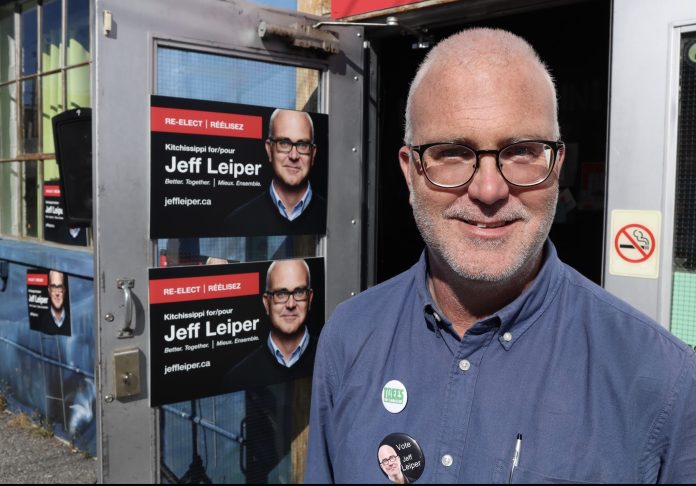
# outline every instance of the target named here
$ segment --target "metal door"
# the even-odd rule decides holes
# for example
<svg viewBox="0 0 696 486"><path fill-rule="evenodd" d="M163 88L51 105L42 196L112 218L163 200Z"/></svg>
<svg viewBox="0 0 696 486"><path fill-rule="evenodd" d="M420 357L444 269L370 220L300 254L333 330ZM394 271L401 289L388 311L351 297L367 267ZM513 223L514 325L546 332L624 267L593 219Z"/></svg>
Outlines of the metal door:
<svg viewBox="0 0 696 486"><path fill-rule="evenodd" d="M295 482L301 479L306 429L291 432L292 441L250 477L245 440L250 415L272 416L274 420L288 420L291 428L305 422L291 418L302 408L306 414L308 386L286 385L267 390L278 410L266 411L267 398L242 392L153 409L148 403L149 377L148 267L158 267L160 250L176 250L180 258L192 244L197 252L243 261L268 259L271 254L302 257L324 255L327 276L340 274L340 278L327 278L326 313L360 288L362 214L363 46L361 30L340 26L327 35L312 27L320 19L234 0L95 0L93 94L94 117L93 124L95 216L95 279L98 326L98 452L102 482L256 482ZM249 237L161 241L149 239L150 95L160 95L292 108L293 101L329 116L328 234L324 237ZM140 392L129 398L116 398L115 387L123 377L115 375L114 362L128 362L140 383ZM294 83L288 99L288 83Z"/></svg>
<svg viewBox="0 0 696 486"><path fill-rule="evenodd" d="M613 9L610 124L604 283L606 288L651 316L692 346L696 345L696 300L694 272L696 265L693 229L696 222L696 209L694 205L693 124L694 69L696 62L696 37L696 11L692 0L676 0L668 2L653 0L614 0ZM644 249L630 234L643 231L639 225L647 227ZM623 222L616 224L617 216L628 216Z"/></svg>

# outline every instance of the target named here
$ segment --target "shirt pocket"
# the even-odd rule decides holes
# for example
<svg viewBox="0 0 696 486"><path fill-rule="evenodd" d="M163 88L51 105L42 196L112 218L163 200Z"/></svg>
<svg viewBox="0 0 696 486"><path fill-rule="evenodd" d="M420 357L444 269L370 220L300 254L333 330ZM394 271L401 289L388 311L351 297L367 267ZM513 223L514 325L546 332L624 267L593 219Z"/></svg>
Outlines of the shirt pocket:
<svg viewBox="0 0 696 486"><path fill-rule="evenodd" d="M515 468L512 478L510 476L511 461L507 461L499 460L496 464L493 474L492 483L497 484L589 484L599 484L592 481L585 481L570 479L566 479L544 474L533 470L520 467Z"/></svg>

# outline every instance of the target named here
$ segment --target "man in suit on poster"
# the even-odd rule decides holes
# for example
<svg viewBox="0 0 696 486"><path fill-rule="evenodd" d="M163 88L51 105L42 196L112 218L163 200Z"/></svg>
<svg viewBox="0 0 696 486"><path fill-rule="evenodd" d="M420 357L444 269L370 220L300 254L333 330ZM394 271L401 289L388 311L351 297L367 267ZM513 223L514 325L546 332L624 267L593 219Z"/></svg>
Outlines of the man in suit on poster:
<svg viewBox="0 0 696 486"><path fill-rule="evenodd" d="M314 142L314 129L312 120L309 114L305 112L277 108L270 117L268 137L265 142L265 151L273 170L273 178L267 190L232 212L224 220L225 228L236 229L241 228L246 235L322 234L325 230L326 218L326 200L314 191L309 181L318 148Z"/></svg>
<svg viewBox="0 0 696 486"><path fill-rule="evenodd" d="M314 295L311 285L311 275L307 263L301 259L294 260L279 260L272 262L267 271L266 289L262 297L264 307L270 321L271 329L266 340L226 374L223 381L224 390L248 388L293 380L311 375L313 368L317 339L309 334L307 327L307 320Z"/></svg>
<svg viewBox="0 0 696 486"><path fill-rule="evenodd" d="M50 270L48 274L48 294L50 304L48 309L41 317L41 331L46 334L71 336L70 318L66 307L67 293L67 284L64 273L56 270Z"/></svg>

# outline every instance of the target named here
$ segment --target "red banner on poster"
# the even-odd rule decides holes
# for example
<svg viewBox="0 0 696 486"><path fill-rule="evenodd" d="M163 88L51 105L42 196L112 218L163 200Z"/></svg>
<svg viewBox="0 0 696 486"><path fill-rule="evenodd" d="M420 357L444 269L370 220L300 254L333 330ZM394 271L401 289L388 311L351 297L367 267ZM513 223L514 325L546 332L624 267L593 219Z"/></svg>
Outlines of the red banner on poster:
<svg viewBox="0 0 696 486"><path fill-rule="evenodd" d="M60 197L61 193L60 192L60 186L58 185L44 185L43 195L46 197Z"/></svg>
<svg viewBox="0 0 696 486"><path fill-rule="evenodd" d="M41 274L37 274L27 273L27 284L37 286L44 286L48 285L48 273Z"/></svg>
<svg viewBox="0 0 696 486"><path fill-rule="evenodd" d="M244 115L183 109L159 107L152 106L151 111L151 131L156 132L164 132L245 138L262 139L262 120L261 116Z"/></svg>
<svg viewBox="0 0 696 486"><path fill-rule="evenodd" d="M248 273L210 276L179 278L159 279L150 281L150 303L155 304L192 301L246 296L259 294L259 273Z"/></svg>
<svg viewBox="0 0 696 486"><path fill-rule="evenodd" d="M376 11L408 4L418 3L423 0L332 0L331 5L331 14L332 18L341 18L364 13Z"/></svg>

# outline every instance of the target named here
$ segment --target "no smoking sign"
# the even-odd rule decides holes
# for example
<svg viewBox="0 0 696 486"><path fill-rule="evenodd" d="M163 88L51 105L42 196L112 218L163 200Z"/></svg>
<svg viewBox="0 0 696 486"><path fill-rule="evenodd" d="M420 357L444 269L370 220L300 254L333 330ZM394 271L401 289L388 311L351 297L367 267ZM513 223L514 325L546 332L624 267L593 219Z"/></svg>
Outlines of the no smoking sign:
<svg viewBox="0 0 696 486"><path fill-rule="evenodd" d="M661 219L661 213L657 211L645 211L613 210L611 216L611 224L612 246L610 258L610 274L615 275L649 278L657 278L659 271L659 260L658 241Z"/></svg>

